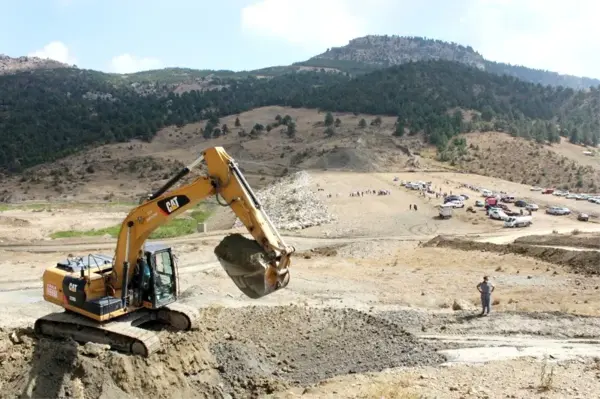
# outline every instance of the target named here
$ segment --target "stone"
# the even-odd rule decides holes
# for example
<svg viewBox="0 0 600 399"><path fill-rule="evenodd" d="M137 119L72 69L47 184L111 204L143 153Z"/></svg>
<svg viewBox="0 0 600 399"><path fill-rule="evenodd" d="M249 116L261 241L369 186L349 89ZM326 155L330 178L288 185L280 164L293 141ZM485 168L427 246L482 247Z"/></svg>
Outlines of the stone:
<svg viewBox="0 0 600 399"><path fill-rule="evenodd" d="M315 191L311 188L312 182L310 175L306 172L302 171L281 179L276 183L256 193L258 198L262 204L267 215L277 229L288 230L298 230L329 223L335 220L335 217L329 213L325 204L321 200ZM235 228L244 227L238 218L233 227Z"/></svg>

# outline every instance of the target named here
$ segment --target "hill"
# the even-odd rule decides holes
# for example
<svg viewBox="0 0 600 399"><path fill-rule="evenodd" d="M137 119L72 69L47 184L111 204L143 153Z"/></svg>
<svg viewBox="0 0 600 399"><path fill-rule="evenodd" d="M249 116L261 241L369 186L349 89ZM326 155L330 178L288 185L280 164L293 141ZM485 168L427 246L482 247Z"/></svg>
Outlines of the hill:
<svg viewBox="0 0 600 399"><path fill-rule="evenodd" d="M42 69L47 69L64 68L69 67L69 65L56 61L48 59L43 59L36 57L22 57L14 58L1 54L0 55L0 75L14 73L24 71Z"/></svg>
<svg viewBox="0 0 600 399"><path fill-rule="evenodd" d="M239 113L258 107L275 105L314 108L330 111L385 115L398 117L395 135L424 133L427 142L443 147L455 134L478 130L510 131L516 135L543 141L557 142L560 134L591 144L599 142L600 90L594 89L588 93L531 84L506 76L495 75L457 62L443 61L427 61L404 64L351 78L345 75L302 72L281 75L270 79L246 78L216 79L204 90L192 90L181 94L156 91L140 93L137 87L114 83L113 76L98 72L73 68L30 71L0 76L0 89L4 95L0 109L0 138L4 144L0 150L0 168L12 172L60 158L97 145L138 139L148 141L162 128L174 125L179 127L206 119L211 121L200 133L206 140L228 133L219 121L220 117ZM265 127L245 130L250 136L263 134ZM326 135L336 135L336 126L329 126Z"/></svg>
<svg viewBox="0 0 600 399"><path fill-rule="evenodd" d="M446 149L437 155L433 151L426 152L422 155L446 162L459 170L533 186L550 187L574 192L595 193L600 189L600 163L597 156L592 158L582 155L582 147L577 155L573 150L572 145L564 140L551 146L497 132L486 132L484 133L470 133L461 135L450 142Z"/></svg>
<svg viewBox="0 0 600 399"><path fill-rule="evenodd" d="M324 134L324 113L309 109L272 106L220 118L220 126L227 125L228 134L209 139L204 138L201 132L211 123L207 119L180 127L172 126L163 128L149 141L133 140L126 143L106 144L65 157L55 162L49 162L26 169L23 173L4 177L0 194L0 202L53 199L58 200L126 200L136 201L150 190L157 188L192 160L207 146L221 145L237 160L252 187L259 188L288 173L306 169L348 170L358 172L395 171L417 167L440 169L436 161L420 162L420 157L411 151L417 152L425 146L419 137L392 137L396 117L379 116L380 123L370 123L378 119L376 115L341 113L334 114L338 131L333 138ZM278 123L289 119L295 122L295 130L291 137L286 126ZM247 134L259 124L264 129L258 134ZM363 119L368 121L364 127L358 126Z"/></svg>
<svg viewBox="0 0 600 399"><path fill-rule="evenodd" d="M326 52L313 57L306 61L295 64L307 66L336 68L343 71L354 73L365 73L377 69L416 61L439 60L457 61L489 72L501 75L505 74L526 81L538 84L569 87L576 89L581 89L600 85L600 80L591 78L560 74L549 71L529 68L521 66L489 61L471 47L443 41L418 37L384 36L371 35L351 40L346 46L330 48Z"/></svg>

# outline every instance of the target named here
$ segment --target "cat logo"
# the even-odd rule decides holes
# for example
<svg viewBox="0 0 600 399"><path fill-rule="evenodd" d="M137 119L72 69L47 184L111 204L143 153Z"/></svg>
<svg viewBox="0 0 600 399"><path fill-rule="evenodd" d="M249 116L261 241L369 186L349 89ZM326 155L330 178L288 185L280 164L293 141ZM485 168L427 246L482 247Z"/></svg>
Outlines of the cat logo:
<svg viewBox="0 0 600 399"><path fill-rule="evenodd" d="M73 292L77 292L77 285L74 283L69 283L69 287L68 285L69 290Z"/></svg>
<svg viewBox="0 0 600 399"><path fill-rule="evenodd" d="M164 215L168 216L177 211L181 209L190 203L190 199L185 195L177 195L175 196L168 197L156 202L159 208Z"/></svg>
<svg viewBox="0 0 600 399"><path fill-rule="evenodd" d="M165 204L168 211L168 213L172 213L178 209L180 205L179 205L177 197L173 197L173 198L166 202L166 204Z"/></svg>

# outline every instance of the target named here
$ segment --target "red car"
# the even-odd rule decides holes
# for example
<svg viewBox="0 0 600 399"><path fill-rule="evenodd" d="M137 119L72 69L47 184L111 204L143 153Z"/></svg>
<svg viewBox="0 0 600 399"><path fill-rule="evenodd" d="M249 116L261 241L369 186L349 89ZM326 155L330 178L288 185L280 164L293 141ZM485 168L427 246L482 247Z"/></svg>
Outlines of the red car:
<svg viewBox="0 0 600 399"><path fill-rule="evenodd" d="M554 190L555 189L546 188L548 189L545 189L543 192L542 190L542 194L553 194Z"/></svg>

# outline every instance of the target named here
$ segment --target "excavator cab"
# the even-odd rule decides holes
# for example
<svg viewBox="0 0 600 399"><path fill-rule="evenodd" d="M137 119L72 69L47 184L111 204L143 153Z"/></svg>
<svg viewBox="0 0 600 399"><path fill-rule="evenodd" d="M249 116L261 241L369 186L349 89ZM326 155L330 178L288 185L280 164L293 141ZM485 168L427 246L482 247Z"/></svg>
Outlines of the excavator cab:
<svg viewBox="0 0 600 399"><path fill-rule="evenodd" d="M176 261L171 248L158 244L147 244L144 250L143 254L145 265L139 261L136 265L136 271L133 278L132 285L134 302L138 307L142 302L144 307L154 309L160 308L176 301L178 297L178 278ZM149 270L143 270L147 264Z"/></svg>

